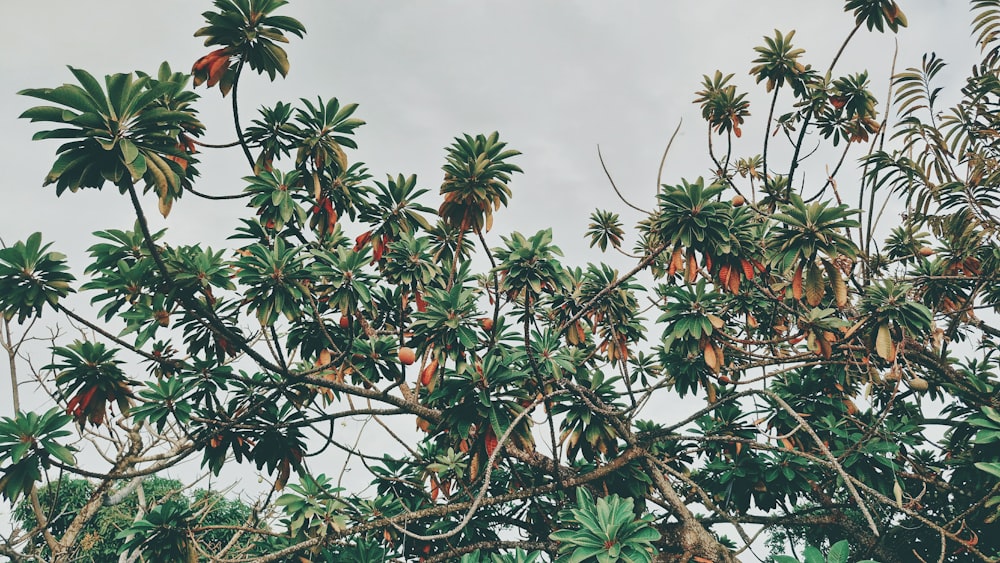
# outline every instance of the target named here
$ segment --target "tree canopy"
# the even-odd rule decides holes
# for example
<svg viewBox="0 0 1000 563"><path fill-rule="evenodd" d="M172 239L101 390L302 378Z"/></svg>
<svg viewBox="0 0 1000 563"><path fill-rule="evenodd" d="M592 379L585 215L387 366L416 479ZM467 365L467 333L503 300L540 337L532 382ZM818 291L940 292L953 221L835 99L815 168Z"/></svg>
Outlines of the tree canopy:
<svg viewBox="0 0 1000 563"><path fill-rule="evenodd" d="M209 50L186 74L164 63L155 71L97 76L75 67L67 84L21 91L34 104L20 116L42 124L34 139L60 141L44 182L61 198L89 188L130 201L135 217L95 233L87 268L76 273L40 232L0 250L0 309L15 391L13 416L0 418L0 494L12 509L16 527L0 541L0 553L14 560L362 562L733 562L762 540L779 562L846 563L849 557L883 561L996 561L1000 556L1000 400L997 376L1000 294L998 123L1000 119L1000 0L971 0L973 38L983 55L948 106L936 81L945 62L932 53L892 75L890 99L876 100L867 72L839 75L836 60L858 33L897 33L908 21L893 0L845 0L843 9L855 20L834 60L811 63L791 31L775 31L748 55L750 81L770 96L764 128L746 127L751 102L732 74L716 70L695 87L713 165L697 178L661 178L655 200L627 202L616 188L591 216L586 236L595 252L622 254L633 266L620 270L601 260L571 264L547 227L532 234L490 232L517 189L520 153L496 132L458 135L446 149L438 193L411 174L375 174L352 156L364 111L333 96L263 106L246 124L237 98L247 72L277 80L291 69L284 45L307 34L284 0L215 0L196 33ZM248 209L237 225L221 225L233 243L225 249L171 242L170 230L151 230L148 208L173 218L195 197L201 206L238 198ZM240 194L213 194L198 187L200 152L238 150L246 159ZM225 146L205 144L196 87L230 97L236 142ZM196 467L214 479L237 481L254 468L268 480L262 497L249 503L191 481L162 479ZM34 324L62 320L81 328L77 339L54 337L46 366L25 362L20 353ZM42 382L49 409L22 411L15 384L28 378ZM318 459L332 450L366 476L355 487ZM352 443L333 430L357 416L369 420ZM626 227L615 208L645 209L639 223ZM693 407L679 416L663 407L681 399Z"/></svg>

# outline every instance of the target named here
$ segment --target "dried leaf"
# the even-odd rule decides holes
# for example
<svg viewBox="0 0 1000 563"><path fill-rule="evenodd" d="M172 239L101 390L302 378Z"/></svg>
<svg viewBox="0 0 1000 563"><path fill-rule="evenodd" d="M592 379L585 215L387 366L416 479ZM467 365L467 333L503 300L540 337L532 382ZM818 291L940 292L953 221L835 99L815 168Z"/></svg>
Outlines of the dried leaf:
<svg viewBox="0 0 1000 563"><path fill-rule="evenodd" d="M421 371L419 380L421 385L426 387L430 385L439 367L439 363L437 359L434 359L426 365Z"/></svg>
<svg viewBox="0 0 1000 563"><path fill-rule="evenodd" d="M741 278L738 272L731 272L729 279L729 288L730 292L734 294L738 294L740 288Z"/></svg>
<svg viewBox="0 0 1000 563"><path fill-rule="evenodd" d="M830 359L832 355L832 346L829 340L826 338L824 333L824 337L817 339L819 347L819 353L826 359Z"/></svg>
<svg viewBox="0 0 1000 563"><path fill-rule="evenodd" d="M712 314L708 314L707 317L714 329L721 330L725 325L724 320L716 315Z"/></svg>
<svg viewBox="0 0 1000 563"><path fill-rule="evenodd" d="M825 293L825 283L820 268L813 262L809 267L806 276L804 288L807 301L809 305L815 307L820 304Z"/></svg>
<svg viewBox="0 0 1000 563"><path fill-rule="evenodd" d="M668 276L673 277L683 266L683 256L682 249L679 245L673 251L668 269Z"/></svg>
<svg viewBox="0 0 1000 563"><path fill-rule="evenodd" d="M426 433L429 432L430 427L430 423L429 421L418 416L416 419L416 427L420 430Z"/></svg>
<svg viewBox="0 0 1000 563"><path fill-rule="evenodd" d="M159 198L158 203L158 210L165 219L168 216L172 208L173 200L174 199L165 193Z"/></svg>
<svg viewBox="0 0 1000 563"><path fill-rule="evenodd" d="M729 285L729 279L731 275L731 268L729 264L724 264L720 266L718 274L718 278L721 284L724 289L728 289Z"/></svg>
<svg viewBox="0 0 1000 563"><path fill-rule="evenodd" d="M439 484L435 476L431 475L430 478L430 494L432 501L436 501L439 495Z"/></svg>
<svg viewBox="0 0 1000 563"><path fill-rule="evenodd" d="M469 475L470 481L475 482L479 476L480 462L480 452L476 452L471 458L469 464Z"/></svg>
<svg viewBox="0 0 1000 563"><path fill-rule="evenodd" d="M807 347L812 353L816 354L820 354L820 349L818 344L819 340L814 332L811 331L807 333Z"/></svg>
<svg viewBox="0 0 1000 563"><path fill-rule="evenodd" d="M710 344L705 346L703 353L705 364L711 369L714 374L719 372L720 363L716 355L714 347Z"/></svg>
<svg viewBox="0 0 1000 563"><path fill-rule="evenodd" d="M829 262L824 262L824 264L831 286L836 304L838 308L844 308L848 303L848 290L846 282L840 271L836 266Z"/></svg>
<svg viewBox="0 0 1000 563"><path fill-rule="evenodd" d="M887 323L879 324L876 335L875 346L876 353L885 360L891 362L895 360L895 347L891 335L890 329Z"/></svg>

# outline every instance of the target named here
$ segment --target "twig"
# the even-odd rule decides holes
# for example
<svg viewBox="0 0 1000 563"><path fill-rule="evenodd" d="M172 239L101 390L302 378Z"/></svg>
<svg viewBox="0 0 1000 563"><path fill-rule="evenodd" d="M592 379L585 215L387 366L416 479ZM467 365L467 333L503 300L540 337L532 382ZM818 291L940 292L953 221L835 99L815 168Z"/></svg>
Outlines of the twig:
<svg viewBox="0 0 1000 563"><path fill-rule="evenodd" d="M427 535L421 535L412 532L390 520L389 524L401 533L413 539L421 541L437 541L449 538L457 534L469 524L482 503L485 497L491 482L492 470L496 461L513 431L534 407L541 403L541 399L536 398L531 404L523 409L513 420L498 441L496 447L488 459L487 466L481 487L463 519L451 530L437 534Z"/></svg>
<svg viewBox="0 0 1000 563"><path fill-rule="evenodd" d="M683 120L681 119L670 138L661 158L660 164L658 169L656 185L656 193L660 191L662 173L667 155L681 127Z"/></svg>
<svg viewBox="0 0 1000 563"><path fill-rule="evenodd" d="M639 212L647 215L651 213L633 204L626 199L618 188L608 170L603 158L599 144L597 150L600 162L603 170L612 187L620 200L626 205Z"/></svg>
<svg viewBox="0 0 1000 563"><path fill-rule="evenodd" d="M857 504L859 509L865 518L870 529L875 536L880 536L877 526L866 505L855 487L851 478L846 472L835 456L830 451L806 420L776 393L768 389L762 389L757 392L768 397L775 402L784 410L797 421L800 426L807 432L814 441L817 447L830 462L834 470L839 474L853 499Z"/></svg>

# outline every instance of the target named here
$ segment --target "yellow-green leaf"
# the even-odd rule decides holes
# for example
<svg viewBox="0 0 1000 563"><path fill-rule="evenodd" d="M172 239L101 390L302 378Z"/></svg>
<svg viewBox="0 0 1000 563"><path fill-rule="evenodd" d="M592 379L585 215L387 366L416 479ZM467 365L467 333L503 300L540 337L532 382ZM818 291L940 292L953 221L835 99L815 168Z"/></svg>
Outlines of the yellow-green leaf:
<svg viewBox="0 0 1000 563"><path fill-rule="evenodd" d="M893 361L895 358L895 347L891 336L890 329L887 323L879 324L875 342L875 350L878 355L887 361Z"/></svg>

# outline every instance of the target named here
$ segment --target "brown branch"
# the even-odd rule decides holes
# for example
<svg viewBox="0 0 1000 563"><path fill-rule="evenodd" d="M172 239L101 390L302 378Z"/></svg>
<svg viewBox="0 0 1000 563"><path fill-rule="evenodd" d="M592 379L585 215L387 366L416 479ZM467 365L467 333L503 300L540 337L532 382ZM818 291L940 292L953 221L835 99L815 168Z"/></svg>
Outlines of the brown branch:
<svg viewBox="0 0 1000 563"><path fill-rule="evenodd" d="M661 183L662 173L665 163L666 158L679 131L684 120L680 119L678 125L675 129L668 142L663 153L658 170L656 184L656 193L659 193L662 184Z"/></svg>
<svg viewBox="0 0 1000 563"><path fill-rule="evenodd" d="M450 514L467 510L472 506L472 501L442 505L362 523L341 531L333 531L325 536L310 539L273 553L255 559L225 559L224 563L266 563L276 561L322 543L330 543L341 538L413 520L444 517ZM646 453L640 448L628 448L612 461L587 473L575 475L564 480L563 485L567 487L579 486L605 477L635 459ZM480 507L492 506L536 497L557 490L557 483L550 483L545 485L517 490L505 495L484 498L480 503Z"/></svg>
<svg viewBox="0 0 1000 563"><path fill-rule="evenodd" d="M517 549L545 551L551 553L557 549L557 542L507 541L499 540L497 541L484 541L453 548L439 554L423 558L423 563L441 563L481 549L491 553L495 553L502 549Z"/></svg>
<svg viewBox="0 0 1000 563"><path fill-rule="evenodd" d="M599 300L603 298L623 283L631 278L654 262L658 256L664 252L670 244L665 242L656 248L636 266L624 275L605 287L586 303L582 306L580 310L569 319L565 321L558 327L557 332L561 334L570 326L575 323L587 313Z"/></svg>
<svg viewBox="0 0 1000 563"><path fill-rule="evenodd" d="M860 511L865 518L870 529L875 536L879 536L880 534L872 516L849 476L839 462L808 422L775 392L764 388L758 392L771 399L796 420L799 425L807 432L814 441L817 447L829 461L834 469L843 480L851 496L857 504Z"/></svg>
<svg viewBox="0 0 1000 563"><path fill-rule="evenodd" d="M626 205L637 211L646 215L650 215L652 213L633 204L627 200L618 188L608 170L603 158L599 144L597 150L600 163L605 174L610 184L620 200Z"/></svg>
<svg viewBox="0 0 1000 563"><path fill-rule="evenodd" d="M486 470L483 477L483 482L470 507L460 523L450 530L445 532L429 535L422 535L411 532L394 523L390 524L398 531L409 537L417 540L429 542L442 540L456 535L470 523L474 515L484 500L488 491L492 476L492 472L498 457L504 449L511 435L515 429L534 407L542 402L551 398L549 395L544 398L537 398L529 405L524 408L512 421L508 427L499 438L496 447L487 460ZM556 485L560 484L557 479Z"/></svg>

